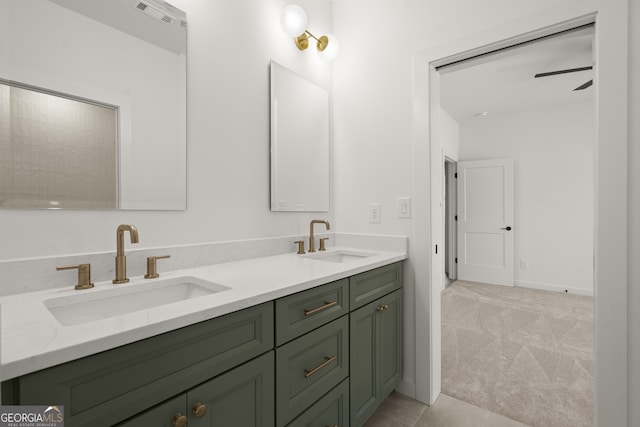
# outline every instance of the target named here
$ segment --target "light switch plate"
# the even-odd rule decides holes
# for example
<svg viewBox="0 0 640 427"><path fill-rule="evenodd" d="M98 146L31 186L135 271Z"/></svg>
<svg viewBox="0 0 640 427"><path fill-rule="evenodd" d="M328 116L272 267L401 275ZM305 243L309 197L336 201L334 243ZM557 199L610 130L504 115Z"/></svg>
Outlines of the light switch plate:
<svg viewBox="0 0 640 427"><path fill-rule="evenodd" d="M370 203L369 206L369 222L372 223L381 223L381 204L379 203Z"/></svg>
<svg viewBox="0 0 640 427"><path fill-rule="evenodd" d="M401 218L411 218L411 198L409 197L399 197L398 200L398 217Z"/></svg>

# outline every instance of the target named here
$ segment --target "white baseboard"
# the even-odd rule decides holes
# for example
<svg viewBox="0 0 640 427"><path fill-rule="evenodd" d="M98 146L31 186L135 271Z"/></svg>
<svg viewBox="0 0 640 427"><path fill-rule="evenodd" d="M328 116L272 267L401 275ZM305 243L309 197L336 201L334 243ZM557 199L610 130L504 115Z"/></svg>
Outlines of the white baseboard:
<svg viewBox="0 0 640 427"><path fill-rule="evenodd" d="M416 395L416 388L415 383L407 380L408 379L403 379L400 384L396 387L396 391L404 395L412 398L415 399Z"/></svg>
<svg viewBox="0 0 640 427"><path fill-rule="evenodd" d="M590 296L594 295L593 289L586 289L567 287L561 285L544 283L527 281L515 281L515 286L519 287L535 289L574 294L579 295Z"/></svg>

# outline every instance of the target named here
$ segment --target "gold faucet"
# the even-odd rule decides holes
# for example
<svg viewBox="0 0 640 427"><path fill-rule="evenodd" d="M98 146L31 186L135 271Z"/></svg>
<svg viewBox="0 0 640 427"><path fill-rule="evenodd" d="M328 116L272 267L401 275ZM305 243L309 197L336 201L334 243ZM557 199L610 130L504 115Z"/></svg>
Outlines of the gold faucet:
<svg viewBox="0 0 640 427"><path fill-rule="evenodd" d="M124 232L129 230L131 243L138 243L138 232L136 226L123 224L118 226L117 231L117 252L115 260L115 278L111 283L118 284L130 282L126 274L126 257L124 254Z"/></svg>
<svg viewBox="0 0 640 427"><path fill-rule="evenodd" d="M325 224L327 230L330 230L330 225L328 221L324 220L312 220L310 223L310 231L309 244L309 248L308 252L316 252L315 248L314 229L314 224L321 224L319 223Z"/></svg>

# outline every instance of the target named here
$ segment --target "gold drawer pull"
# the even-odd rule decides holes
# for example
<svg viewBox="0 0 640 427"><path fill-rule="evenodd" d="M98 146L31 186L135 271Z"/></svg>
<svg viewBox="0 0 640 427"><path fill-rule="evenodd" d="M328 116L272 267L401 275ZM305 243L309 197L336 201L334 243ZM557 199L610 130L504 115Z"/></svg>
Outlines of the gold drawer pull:
<svg viewBox="0 0 640 427"><path fill-rule="evenodd" d="M388 309L389 309L389 305L387 304L383 305L382 305L378 307L377 306L377 311L382 313L383 312Z"/></svg>
<svg viewBox="0 0 640 427"><path fill-rule="evenodd" d="M308 378L315 374L316 372L325 367L337 359L337 355L335 355L331 357L325 357L325 361L321 364L315 368L310 370L305 369L305 378Z"/></svg>
<svg viewBox="0 0 640 427"><path fill-rule="evenodd" d="M325 304L321 306L314 309L305 309L304 312L305 316L308 316L324 310L333 306L337 305L337 301L333 301L331 302L325 302Z"/></svg>

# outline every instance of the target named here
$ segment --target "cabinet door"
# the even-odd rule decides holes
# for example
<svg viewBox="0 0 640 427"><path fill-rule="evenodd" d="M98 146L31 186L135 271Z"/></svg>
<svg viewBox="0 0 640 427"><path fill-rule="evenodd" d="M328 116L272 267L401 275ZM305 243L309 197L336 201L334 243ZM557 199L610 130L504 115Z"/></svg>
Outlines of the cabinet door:
<svg viewBox="0 0 640 427"><path fill-rule="evenodd" d="M380 402L378 372L377 366L380 355L378 341L379 331L378 313L377 309L379 305L378 300L350 313L350 385L351 389L350 400L351 426L360 426L376 410Z"/></svg>
<svg viewBox="0 0 640 427"><path fill-rule="evenodd" d="M380 301L380 306L385 309L379 313L380 325L379 331L380 333L380 363L381 399L384 399L395 389L402 379L403 375L403 317L402 290L398 290L384 297Z"/></svg>
<svg viewBox="0 0 640 427"><path fill-rule="evenodd" d="M270 351L262 356L244 364L191 390L187 394L189 417L188 427L269 427L274 425L275 419L274 409L275 405L274 392L274 352ZM204 413L198 413L199 407Z"/></svg>
<svg viewBox="0 0 640 427"><path fill-rule="evenodd" d="M119 427L174 427L179 421L179 417L186 417L187 398L186 394L182 394L177 397L161 404L129 420L117 425Z"/></svg>
<svg viewBox="0 0 640 427"><path fill-rule="evenodd" d="M350 375L351 391L350 398L351 426L361 426L375 411L386 397L392 392L402 379L403 372L402 301L402 290L400 289L381 298L351 313L350 320L350 352L351 356L350 365Z"/></svg>

